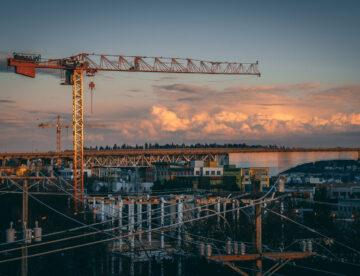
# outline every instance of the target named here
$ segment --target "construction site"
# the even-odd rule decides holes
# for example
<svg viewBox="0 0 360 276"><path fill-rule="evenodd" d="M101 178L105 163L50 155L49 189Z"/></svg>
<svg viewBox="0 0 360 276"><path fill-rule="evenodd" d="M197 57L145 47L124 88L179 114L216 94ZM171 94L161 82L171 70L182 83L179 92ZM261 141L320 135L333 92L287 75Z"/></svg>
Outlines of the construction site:
<svg viewBox="0 0 360 276"><path fill-rule="evenodd" d="M73 123L63 124L58 116L56 124L39 124L41 128L57 128L57 151L50 153L1 153L0 189L2 217L1 228L5 234L0 246L0 270L3 275L135 275L212 275L223 273L230 275L302 275L306 273L313 275L328 273L334 275L354 274L359 268L359 251L350 243L339 241L304 224L304 216L298 217L299 210L305 210L304 200L309 200L308 195L285 191L283 177L279 173L270 186L267 172L267 183L262 184L262 176L253 169L247 171L247 189L234 190L194 187L178 187L174 189L116 192L88 192L87 176L83 172L103 168L132 168L136 178L137 168L152 166L155 162L170 163L197 161L218 162L229 165L227 153L246 151L237 149L148 150L144 149L102 153L92 152L84 153L84 128L106 128L106 125L84 124L84 78L108 71L140 73L151 72L171 74L246 75L261 77L257 63L213 62L190 59L111 55L80 54L66 58L54 59L44 59L39 55L16 53L8 60L8 66L15 68L15 73L35 79L37 69L60 70L64 76L61 84L72 87ZM61 151L61 128L72 128L73 140L73 151ZM359 148L329 148L317 150L325 152L351 152L358 159ZM72 171L69 178L59 175L57 169L66 168ZM214 177L222 175L216 164L212 170ZM89 87L92 91L95 87L95 83L91 81ZM295 151L318 151L304 148ZM320 205L329 203L318 201Z"/></svg>

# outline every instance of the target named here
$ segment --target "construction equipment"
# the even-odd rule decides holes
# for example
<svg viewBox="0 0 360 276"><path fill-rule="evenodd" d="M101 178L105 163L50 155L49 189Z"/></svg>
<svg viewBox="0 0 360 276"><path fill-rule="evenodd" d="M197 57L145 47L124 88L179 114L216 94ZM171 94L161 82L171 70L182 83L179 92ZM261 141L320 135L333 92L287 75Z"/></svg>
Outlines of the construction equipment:
<svg viewBox="0 0 360 276"><path fill-rule="evenodd" d="M60 119L60 115L58 115L57 118L57 125L45 124L42 123L38 125L39 127L43 128L56 127L57 129L57 153L61 153L61 129L63 128L67 128L67 129L72 127L72 124L61 124ZM107 126L100 124L84 124L84 127L91 128L104 128ZM61 159L58 159L57 166L60 167L60 165Z"/></svg>
<svg viewBox="0 0 360 276"><path fill-rule="evenodd" d="M68 85L72 85L73 91L73 151L74 187L75 199L80 195L82 202L84 198L83 192L84 188L83 177L83 82L84 70L88 76L92 76L99 71L147 72L168 73L199 74L249 75L261 76L257 67L258 63L213 62L186 58L174 58L131 56L113 55L91 54L82 53L71 57L59 59L43 59L38 55L14 53L12 58L8 58L8 65L15 67L15 73L34 78L36 68L65 70L65 79L63 84Z"/></svg>

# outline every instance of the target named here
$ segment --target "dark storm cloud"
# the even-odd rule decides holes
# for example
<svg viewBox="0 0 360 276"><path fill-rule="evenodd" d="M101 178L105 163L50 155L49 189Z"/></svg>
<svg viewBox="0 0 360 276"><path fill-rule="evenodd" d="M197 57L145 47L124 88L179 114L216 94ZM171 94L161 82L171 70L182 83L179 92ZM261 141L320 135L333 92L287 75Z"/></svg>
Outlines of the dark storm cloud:
<svg viewBox="0 0 360 276"><path fill-rule="evenodd" d="M15 101L14 100L4 99L0 99L0 103L15 103Z"/></svg>
<svg viewBox="0 0 360 276"><path fill-rule="evenodd" d="M202 100L202 98L198 97L183 97L185 98L181 98L177 99L177 101L186 102L198 102Z"/></svg>
<svg viewBox="0 0 360 276"><path fill-rule="evenodd" d="M189 85L182 84L176 83L178 84L167 85L157 86L153 86L156 90L171 91L169 92L180 93L186 93L193 94L201 92L204 92L204 90L210 90L210 88L205 86L201 86Z"/></svg>

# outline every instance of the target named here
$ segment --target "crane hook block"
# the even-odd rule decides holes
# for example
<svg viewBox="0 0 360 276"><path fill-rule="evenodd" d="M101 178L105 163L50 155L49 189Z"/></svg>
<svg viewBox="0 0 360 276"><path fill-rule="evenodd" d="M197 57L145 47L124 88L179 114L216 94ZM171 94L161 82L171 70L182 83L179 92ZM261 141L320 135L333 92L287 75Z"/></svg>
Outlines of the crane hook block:
<svg viewBox="0 0 360 276"><path fill-rule="evenodd" d="M91 81L89 84L89 88L91 89L92 92L95 88L95 83Z"/></svg>

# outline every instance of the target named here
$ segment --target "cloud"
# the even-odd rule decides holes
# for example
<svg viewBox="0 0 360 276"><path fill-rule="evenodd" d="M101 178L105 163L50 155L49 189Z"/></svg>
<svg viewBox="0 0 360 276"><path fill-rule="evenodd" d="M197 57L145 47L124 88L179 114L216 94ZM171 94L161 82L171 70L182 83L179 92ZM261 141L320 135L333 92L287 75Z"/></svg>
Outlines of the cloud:
<svg viewBox="0 0 360 276"><path fill-rule="evenodd" d="M337 141L335 145L341 145L342 141L348 144L355 145L360 128L360 84L346 84L335 87L326 87L315 82L307 82L274 86L270 85L226 87L221 89L205 85L193 85L178 83L167 85L158 85L153 87L155 96L151 100L138 103L112 103L96 113L95 117L87 118L89 123L106 124L108 128L99 130L90 129L85 138L85 143L96 145L101 142L105 144L124 143L134 144L149 141L155 141L164 143L173 142L210 142L232 141L252 143L273 143L278 144L294 141L299 146L306 144L311 146L311 139L322 145L321 141ZM26 130L31 136L40 120L52 119L57 113L47 110L39 110L34 107L21 106L10 98L2 97L0 101L1 106L0 115L0 125L3 129L1 141L15 139L20 131ZM48 136L53 138L54 132L42 132L38 134L42 137ZM131 92L137 93L142 91L135 89ZM72 114L67 114L70 121ZM24 139L29 140L27 135Z"/></svg>
<svg viewBox="0 0 360 276"><path fill-rule="evenodd" d="M242 86L230 87L225 89L225 92L239 92L237 93L253 91L254 92L282 92L299 91L297 90L305 91L309 91L323 88L323 86L318 84L315 82L307 82L303 83L300 83L291 85L271 86L265 86L267 85L259 86Z"/></svg>
<svg viewBox="0 0 360 276"><path fill-rule="evenodd" d="M233 134L235 133L233 128L230 127L225 124L221 123L217 123L214 121L210 121L202 130L204 133L209 134L215 134L226 135Z"/></svg>
<svg viewBox="0 0 360 276"><path fill-rule="evenodd" d="M195 105L200 104L204 107L211 108L215 106L231 106L236 107L248 105L261 106L287 106L290 104L294 105L302 101L298 97L294 97L290 92L297 91L303 91L310 92L317 88L321 88L322 86L315 83L304 83L302 84L298 84L283 86L242 86L230 87L220 90L204 85L189 85L183 84L161 85L154 86L154 91L162 103L177 101Z"/></svg>
<svg viewBox="0 0 360 276"><path fill-rule="evenodd" d="M157 105L152 107L151 119L147 122L155 129L162 130L159 132L153 132L160 136L162 131L171 132L185 131L185 138L197 137L200 139L212 139L220 136L235 139L247 139L258 140L267 137L273 138L294 135L298 135L327 134L339 132L354 131L354 128L360 129L360 113L353 113L349 114L343 113L338 113L329 117L320 117L316 116L310 119L298 118L290 114L282 113L276 113L269 115L258 113L248 115L241 112L233 112L225 110L213 114L203 111L193 114L182 115L164 106Z"/></svg>
<svg viewBox="0 0 360 276"><path fill-rule="evenodd" d="M287 85L273 86L264 85L258 86L240 86L217 89L203 85L190 85L177 83L169 85L160 85L154 86L154 91L159 100L159 104L152 108L151 117L155 127L162 131L172 132L177 136L179 131L184 131L183 135L187 140L196 137L200 139L217 139L221 136L231 139L249 139L253 140L280 139L291 136L302 135L308 136L315 135L326 135L334 133L345 133L349 131L356 131L360 126L360 115L356 112L360 107L360 84L349 84L341 86L327 88L315 82L307 82Z"/></svg>
<svg viewBox="0 0 360 276"><path fill-rule="evenodd" d="M104 140L104 135L102 134L85 134L85 139L84 139L88 144L88 142L92 143L96 143L103 142Z"/></svg>
<svg viewBox="0 0 360 276"><path fill-rule="evenodd" d="M178 84L156 86L158 85L153 86L153 88L161 94L161 90L164 94L165 91L173 93L186 94L209 94L209 92L215 92L216 90L207 86L199 85L190 85L182 84L176 83Z"/></svg>
<svg viewBox="0 0 360 276"><path fill-rule="evenodd" d="M155 93L161 97L167 97L173 99L179 99L191 101L192 98L198 99L201 97L216 97L217 99L236 98L248 100L253 100L258 99L261 95L260 102L263 97L284 97L284 92L305 91L312 91L323 88L323 86L314 82L308 82L304 83L300 83L291 85L273 86L262 85L256 86L238 86L225 88L221 91L205 85L190 85L177 83L169 85L157 85L153 86ZM281 100L279 104L283 104Z"/></svg>
<svg viewBox="0 0 360 276"><path fill-rule="evenodd" d="M166 77L161 77L156 81L173 81L177 79L179 79L179 77L177 76L164 76Z"/></svg>
<svg viewBox="0 0 360 276"><path fill-rule="evenodd" d="M304 96L304 101L308 102L308 104L315 105L320 106L318 105L326 106L326 105L332 108L339 108L343 109L356 108L360 107L360 84L349 84L338 87L334 87L323 90L313 92L308 94Z"/></svg>
<svg viewBox="0 0 360 276"><path fill-rule="evenodd" d="M175 112L170 111L166 108L161 106L153 106L152 109L152 114L156 123L160 126L162 130L166 131L170 131L185 130L189 128L190 120L188 119L181 119L177 116Z"/></svg>
<svg viewBox="0 0 360 276"><path fill-rule="evenodd" d="M4 99L0 99L0 103L15 103L15 101L14 100Z"/></svg>
<svg viewBox="0 0 360 276"><path fill-rule="evenodd" d="M222 111L214 116L215 118L215 120L222 122L241 122L245 121L248 117L246 114L239 112L231 112L223 110L224 111Z"/></svg>
<svg viewBox="0 0 360 276"><path fill-rule="evenodd" d="M198 97L186 97L182 98L178 98L177 101L184 102L199 102L203 100L202 98Z"/></svg>

